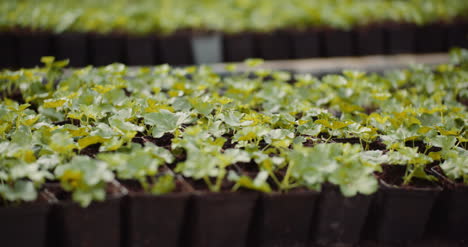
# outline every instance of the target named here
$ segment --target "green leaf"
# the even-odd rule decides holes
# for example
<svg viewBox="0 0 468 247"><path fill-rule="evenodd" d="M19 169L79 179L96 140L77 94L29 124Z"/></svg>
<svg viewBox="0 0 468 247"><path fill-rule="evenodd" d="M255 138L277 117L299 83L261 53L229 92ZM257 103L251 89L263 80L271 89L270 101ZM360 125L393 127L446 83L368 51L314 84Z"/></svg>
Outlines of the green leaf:
<svg viewBox="0 0 468 247"><path fill-rule="evenodd" d="M164 176L159 177L156 183L155 184L151 186L151 193L155 195L161 195L169 193L173 191L176 187L175 180L174 182L174 177L171 175L162 175Z"/></svg>
<svg viewBox="0 0 468 247"><path fill-rule="evenodd" d="M236 111L230 111L229 113L225 114L222 115L221 118L226 124L232 127L248 126L252 124L254 122L250 121L241 121L243 117L244 115L246 115Z"/></svg>
<svg viewBox="0 0 468 247"><path fill-rule="evenodd" d="M464 182L468 184L467 176L468 178L468 160L467 156L463 156L465 157L460 157L449 159L443 162L440 166L446 175L453 180L464 178Z"/></svg>
<svg viewBox="0 0 468 247"><path fill-rule="evenodd" d="M33 201L37 199L38 194L32 182L20 180L15 182L13 186L9 186L5 184L0 184L0 197L5 199L8 201Z"/></svg>
<svg viewBox="0 0 468 247"><path fill-rule="evenodd" d="M91 202L93 200L101 201L105 199L105 190L106 184L114 179L114 175L108 168L107 163L97 160L92 159L87 156L75 156L69 163L59 166L55 170L55 174L60 181L63 188L67 191L72 191L72 198L79 203L83 207L88 206Z"/></svg>
<svg viewBox="0 0 468 247"><path fill-rule="evenodd" d="M457 140L456 137L452 136L437 136L431 139L430 138L430 143L435 146L440 147L444 150L448 150L455 146Z"/></svg>
<svg viewBox="0 0 468 247"><path fill-rule="evenodd" d="M174 132L177 128L187 121L189 116L185 113L173 113L169 111L165 110L160 110L162 111L145 114L144 117L145 123L153 127L152 131L152 135L157 138L162 137L166 133L170 132Z"/></svg>
<svg viewBox="0 0 468 247"><path fill-rule="evenodd" d="M267 182L268 176L269 178L268 172L264 171L260 171L254 179L244 175L240 176L238 175L233 171L229 171L228 178L228 180L236 182L236 186L233 187L236 188L241 187L253 190L262 191L260 192L268 193L272 192L272 190L270 186Z"/></svg>

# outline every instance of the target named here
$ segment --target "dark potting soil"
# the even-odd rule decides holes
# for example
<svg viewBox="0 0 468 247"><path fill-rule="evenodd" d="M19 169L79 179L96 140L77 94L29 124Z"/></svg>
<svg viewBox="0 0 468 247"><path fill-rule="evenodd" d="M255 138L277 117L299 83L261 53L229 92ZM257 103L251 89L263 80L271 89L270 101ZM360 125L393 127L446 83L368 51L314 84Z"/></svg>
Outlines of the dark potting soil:
<svg viewBox="0 0 468 247"><path fill-rule="evenodd" d="M457 101L462 104L466 106L467 108L468 106L468 98L463 97L459 94L458 96L457 94Z"/></svg>
<svg viewBox="0 0 468 247"><path fill-rule="evenodd" d="M132 140L132 142L141 144L142 145L147 142L150 142L158 146L166 148L170 150L171 150L172 138L173 140L174 136L172 133L165 133L162 137L158 138L152 137L153 136L148 136L134 137Z"/></svg>
<svg viewBox="0 0 468 247"><path fill-rule="evenodd" d="M421 153L438 152L442 150L442 148L434 146L427 148L425 143L421 140L415 140L411 141L407 141L405 142L405 146L410 147L416 147L418 148L418 152Z"/></svg>
<svg viewBox="0 0 468 247"><path fill-rule="evenodd" d="M413 177L411 182L407 185L403 185L403 178L405 174L406 169L406 165L382 165L382 172L376 172L376 176L390 185L401 187L403 189L411 190L417 188L436 188L437 184L433 182L423 179Z"/></svg>
<svg viewBox="0 0 468 247"><path fill-rule="evenodd" d="M88 146L80 150L79 153L80 155L84 155L88 156L92 158L95 158L98 153L100 152L99 149L101 145L101 143L97 143Z"/></svg>
<svg viewBox="0 0 468 247"><path fill-rule="evenodd" d="M24 104L25 102L25 101L20 90L18 89L14 89L10 92L0 92L0 98L8 98L17 102L20 104Z"/></svg>
<svg viewBox="0 0 468 247"><path fill-rule="evenodd" d="M259 165L253 160L249 161L251 162L240 162L233 164L233 167L235 167L239 173L256 173L260 172Z"/></svg>
<svg viewBox="0 0 468 247"><path fill-rule="evenodd" d="M67 119L62 121L56 122L53 123L53 124L58 126L62 126L67 124L71 124L79 127L80 125L80 120L76 119Z"/></svg>
<svg viewBox="0 0 468 247"><path fill-rule="evenodd" d="M226 141L223 145L223 149L225 150L230 148L234 148L237 143L238 142L233 142L232 140L233 134L231 133L226 134L222 135L222 137L226 138Z"/></svg>
<svg viewBox="0 0 468 247"><path fill-rule="evenodd" d="M366 150L380 150L384 151L388 149L387 148L380 138L378 138L373 141L369 143L366 142L361 140L357 137L352 137L348 138L333 138L328 141L331 143L341 143L360 144ZM319 143L323 143L323 141L314 141L310 139L308 139L302 144L307 147L312 147ZM322 133L318 136L325 139L328 139L328 134L323 133L323 136Z"/></svg>

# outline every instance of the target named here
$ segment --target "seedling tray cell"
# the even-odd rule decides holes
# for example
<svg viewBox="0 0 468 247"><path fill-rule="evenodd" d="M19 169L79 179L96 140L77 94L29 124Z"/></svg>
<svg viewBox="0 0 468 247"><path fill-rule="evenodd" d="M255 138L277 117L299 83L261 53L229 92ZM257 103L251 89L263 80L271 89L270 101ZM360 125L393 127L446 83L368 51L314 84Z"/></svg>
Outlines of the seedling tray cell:
<svg viewBox="0 0 468 247"><path fill-rule="evenodd" d="M435 24L431 25L422 27L418 27L416 30L415 43L416 41L416 52L421 53L437 52L441 52L445 51L447 42L447 30L445 25L439 24Z"/></svg>
<svg viewBox="0 0 468 247"><path fill-rule="evenodd" d="M354 47L353 43L352 32L348 31L334 30L326 30L323 34L323 42L325 55L326 57L341 56L352 56L354 52L353 46Z"/></svg>
<svg viewBox="0 0 468 247"><path fill-rule="evenodd" d="M160 61L166 63L173 65L184 65L193 64L193 59L191 45L190 36L186 34L176 34L169 36L165 37L161 37L159 41L159 49L158 51L160 55Z"/></svg>
<svg viewBox="0 0 468 247"><path fill-rule="evenodd" d="M363 195L357 195L353 197L344 197L341 193L338 187L330 185L326 185L322 191L318 205L318 210L312 231L314 242L325 245L330 244L354 244L359 241L362 229L366 221L369 207L373 198L373 195L369 196Z"/></svg>
<svg viewBox="0 0 468 247"><path fill-rule="evenodd" d="M75 203L69 202L62 202L54 206L50 221L49 227L50 241L48 246L54 246L59 247L63 246L72 247L91 247L114 246L119 246L121 241L120 220L120 198L107 199L105 202L96 202L85 208Z"/></svg>
<svg viewBox="0 0 468 247"><path fill-rule="evenodd" d="M360 28L355 31L355 39L356 51L358 55L366 55L385 54L385 34L383 28L378 25L376 26L366 27Z"/></svg>
<svg viewBox="0 0 468 247"><path fill-rule="evenodd" d="M1 247L44 247L48 246L46 243L47 219L51 207L47 204L30 204L30 205L3 207L0 208L0 237L2 242Z"/></svg>
<svg viewBox="0 0 468 247"><path fill-rule="evenodd" d="M390 26L386 28L387 52L390 54L406 53L410 53L414 51L415 37L415 26L411 25L405 25L401 24L403 25L398 25Z"/></svg>
<svg viewBox="0 0 468 247"><path fill-rule="evenodd" d="M227 62L240 62L252 57L256 57L255 49L254 44L255 46L253 35L249 33L240 33L242 34L224 35L223 45L224 51L224 60Z"/></svg>
<svg viewBox="0 0 468 247"><path fill-rule="evenodd" d="M435 176L439 178L444 189L440 194L434 206L433 212L429 223L427 235L430 236L436 236L443 239L462 240L468 240L468 214L467 210L468 206L468 187L462 184L455 183L445 176L439 167L433 167L431 170Z"/></svg>
<svg viewBox="0 0 468 247"><path fill-rule="evenodd" d="M259 50L259 56L264 59L269 60L283 60L291 58L291 41L289 36L284 32L277 31L279 32L260 34L257 35L257 46Z"/></svg>
<svg viewBox="0 0 468 247"><path fill-rule="evenodd" d="M132 194L128 197L124 212L125 221L124 230L127 233L126 246L131 247L145 247L156 246L175 247L180 246L180 241L182 229L186 215L186 205L189 198L189 194L176 193L178 194L163 195L159 196L146 194Z"/></svg>
<svg viewBox="0 0 468 247"><path fill-rule="evenodd" d="M124 50L125 40L123 36L117 35L96 35L92 37L91 50L93 58L93 64L97 66L101 66L106 65L117 62L124 62Z"/></svg>
<svg viewBox="0 0 468 247"><path fill-rule="evenodd" d="M408 189L399 187L395 187L387 184L381 180L381 186L378 192L376 193L374 202L371 209L366 234L371 234L369 238L385 242L398 241L405 241L418 240L422 239L425 231L427 222L429 221L432 208L441 188L437 187L431 188L414 188Z"/></svg>
<svg viewBox="0 0 468 247"><path fill-rule="evenodd" d="M189 221L184 233L185 238L184 246L201 247L216 247L220 246L231 247L241 247L247 245L247 235L253 213L254 206L257 199L257 193L221 193L217 194L207 193L195 194L189 204Z"/></svg>
<svg viewBox="0 0 468 247"><path fill-rule="evenodd" d="M18 62L17 57L17 41L13 33L7 32L2 32L4 33L0 33L0 68L12 68L16 67Z"/></svg>
<svg viewBox="0 0 468 247"><path fill-rule="evenodd" d="M464 48L468 48L468 23L460 22L462 23L457 23L449 26L447 31L448 33L448 48L459 47Z"/></svg>
<svg viewBox="0 0 468 247"><path fill-rule="evenodd" d="M311 58L320 56L320 42L321 32L319 31L310 30L302 32L292 32L290 33L293 45L293 58L301 59L302 58Z"/></svg>
<svg viewBox="0 0 468 247"><path fill-rule="evenodd" d="M69 59L69 66L74 67L82 67L86 66L89 62L88 52L89 44L87 34L83 33L62 33L64 34L54 35L54 44L55 54L57 58L61 60L65 59Z"/></svg>
<svg viewBox="0 0 468 247"><path fill-rule="evenodd" d="M135 37L127 37L126 42L126 63L129 65L151 65L156 63L156 38L152 36L137 36Z"/></svg>
<svg viewBox="0 0 468 247"><path fill-rule="evenodd" d="M34 67L39 64L41 57L53 55L51 52L52 42L52 37L50 33L28 32L19 34L17 37L18 41L18 52L19 66L29 68Z"/></svg>
<svg viewBox="0 0 468 247"><path fill-rule="evenodd" d="M277 193L269 194L263 194L258 204L251 232L251 246L258 246L267 247L271 246L282 247L287 247L292 246L296 247L305 246L308 242L310 234L310 228L313 221L314 223L314 215L316 203L319 193L312 191L293 191L286 194Z"/></svg>

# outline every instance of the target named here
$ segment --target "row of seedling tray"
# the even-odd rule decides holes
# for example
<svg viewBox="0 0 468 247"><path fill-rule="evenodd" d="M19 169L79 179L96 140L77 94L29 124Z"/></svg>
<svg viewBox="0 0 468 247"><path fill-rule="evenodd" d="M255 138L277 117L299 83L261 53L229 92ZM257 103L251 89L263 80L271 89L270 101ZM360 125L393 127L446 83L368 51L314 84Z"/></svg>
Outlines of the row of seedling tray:
<svg viewBox="0 0 468 247"><path fill-rule="evenodd" d="M99 66L116 62L120 62L130 65L147 65L167 63L175 65L199 64L241 61L251 57L257 57L270 60L279 59L299 59L306 58L382 54L444 52L453 46L468 47L468 25L464 22L448 24L435 24L424 26L420 26L405 24L379 24L362 27L357 27L353 30L347 31L333 29L283 30L266 33L248 33L228 34L186 31L180 31L167 36L150 35L140 36L125 34L59 33L18 30L0 33L0 67L34 67L43 55L53 55L60 59L67 58L71 60L70 66L81 67L90 64Z"/></svg>
<svg viewBox="0 0 468 247"><path fill-rule="evenodd" d="M179 178L176 192L158 196L137 192L136 182L124 181L109 184L107 201L93 203L86 209L68 200L58 184L49 183L42 193L43 203L26 204L22 206L0 208L0 231L3 246L135 246L194 246L198 247L287 246L307 246L311 244L354 244L364 240L371 240L379 243L409 241L427 239L464 240L468 237L468 189L464 186L455 186L436 171L431 171L443 181L440 186L425 188L392 186L381 178L378 192L369 196L359 195L352 197L344 197L335 185L324 184L321 193L300 188L287 193L221 192L194 191L183 178ZM392 174L392 169L401 172L401 166L388 166L383 168Z"/></svg>

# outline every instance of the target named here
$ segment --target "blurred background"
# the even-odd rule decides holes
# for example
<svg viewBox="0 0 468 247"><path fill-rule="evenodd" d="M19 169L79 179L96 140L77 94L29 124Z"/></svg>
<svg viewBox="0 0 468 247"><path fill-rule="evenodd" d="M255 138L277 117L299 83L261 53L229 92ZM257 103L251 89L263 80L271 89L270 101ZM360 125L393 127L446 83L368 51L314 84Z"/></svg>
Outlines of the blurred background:
<svg viewBox="0 0 468 247"><path fill-rule="evenodd" d="M150 65L167 63L173 65L204 64L241 61L247 58L256 57L268 60L279 60L324 57L357 56L382 54L427 53L445 52L452 47L468 47L468 1L461 0L248 0L68 0L2 0L0 4L0 68L32 67L38 65L42 56L55 56L60 59L69 58L71 66L102 65L118 62L130 65Z"/></svg>

